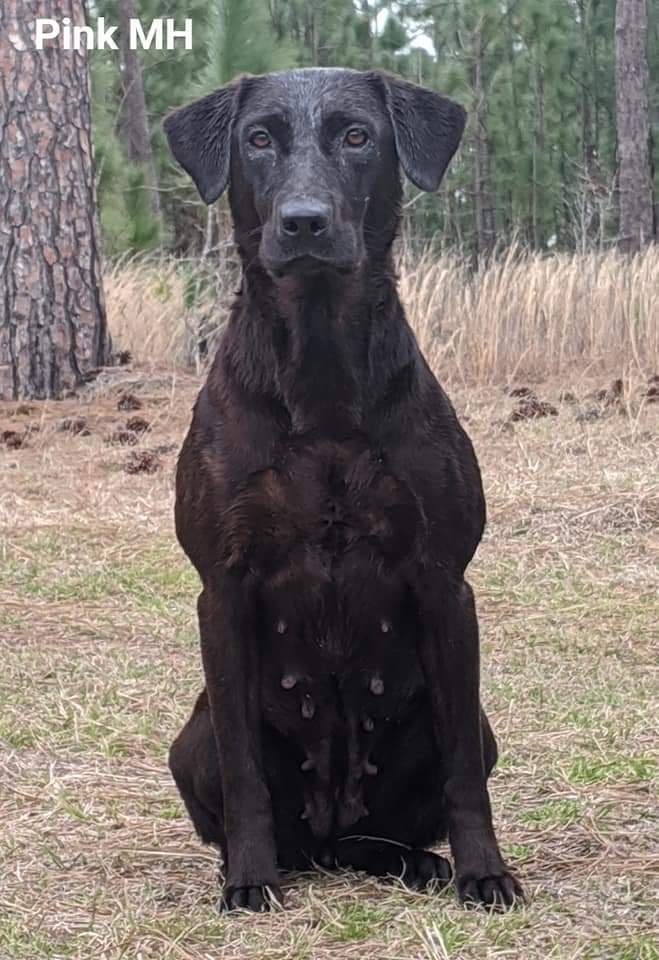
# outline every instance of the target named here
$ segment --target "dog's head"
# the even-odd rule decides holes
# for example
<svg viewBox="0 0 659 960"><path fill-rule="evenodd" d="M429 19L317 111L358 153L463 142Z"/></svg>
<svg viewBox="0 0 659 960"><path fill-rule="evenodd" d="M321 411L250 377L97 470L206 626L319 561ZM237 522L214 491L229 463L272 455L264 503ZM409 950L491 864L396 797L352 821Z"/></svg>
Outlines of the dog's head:
<svg viewBox="0 0 659 960"><path fill-rule="evenodd" d="M192 177L203 199L210 204L228 187L238 244L246 257L257 258L272 275L323 270L355 271L366 257L389 249L398 220L401 191L399 164L418 188L435 191L460 141L466 119L463 108L434 92L383 73L314 68L240 79L167 116L163 125L175 158Z"/></svg>

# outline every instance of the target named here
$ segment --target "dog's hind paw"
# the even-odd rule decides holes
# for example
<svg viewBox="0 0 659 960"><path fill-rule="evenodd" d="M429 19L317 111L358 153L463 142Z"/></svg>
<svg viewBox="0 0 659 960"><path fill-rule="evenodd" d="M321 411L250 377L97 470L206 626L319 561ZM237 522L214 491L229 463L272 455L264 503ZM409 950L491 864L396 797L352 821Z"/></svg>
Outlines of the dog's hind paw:
<svg viewBox="0 0 659 960"><path fill-rule="evenodd" d="M401 859L404 865L404 869L400 878L403 884L412 890L425 890L429 888L441 889L451 881L453 872L451 864L446 858L423 849L414 848L401 853Z"/></svg>

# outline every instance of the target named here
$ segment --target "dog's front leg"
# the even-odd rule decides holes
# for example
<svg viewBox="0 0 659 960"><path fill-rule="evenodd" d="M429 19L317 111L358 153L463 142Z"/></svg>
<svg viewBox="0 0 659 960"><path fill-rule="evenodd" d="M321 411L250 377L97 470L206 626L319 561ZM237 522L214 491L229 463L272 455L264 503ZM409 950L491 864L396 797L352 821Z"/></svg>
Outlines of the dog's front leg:
<svg viewBox="0 0 659 960"><path fill-rule="evenodd" d="M455 863L456 886L462 900L497 907L509 907L521 893L520 885L508 870L500 854L493 826L483 751L482 723L479 692L479 640L477 620L472 590L466 582L451 583L444 580L441 585L426 582L419 590L419 606L421 617L419 653L425 678L431 695L434 724L445 774L445 797L449 839Z"/></svg>
<svg viewBox="0 0 659 960"><path fill-rule="evenodd" d="M233 574L222 574L207 584L198 601L202 657L208 692L211 716L220 761L225 835L227 848L226 879L223 902L226 908L267 909L272 895L281 901L277 870L271 801L263 770L260 736L261 717L259 687L259 669L253 595L246 583Z"/></svg>

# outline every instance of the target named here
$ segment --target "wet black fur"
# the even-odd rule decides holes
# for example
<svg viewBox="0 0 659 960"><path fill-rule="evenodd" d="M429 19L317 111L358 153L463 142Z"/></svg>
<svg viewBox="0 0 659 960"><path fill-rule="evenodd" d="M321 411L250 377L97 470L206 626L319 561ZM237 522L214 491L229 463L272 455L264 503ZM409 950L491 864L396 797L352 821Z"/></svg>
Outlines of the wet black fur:
<svg viewBox="0 0 659 960"><path fill-rule="evenodd" d="M202 578L199 619L206 687L171 750L170 767L200 838L221 848L226 866L225 904L260 909L267 903L267 888L279 896L279 869L306 869L312 861L401 876L416 887L450 877L448 861L423 849L449 836L459 895L476 902L510 904L519 889L499 856L485 783L497 757L495 741L479 701L478 629L472 593L463 576L484 530L485 510L479 468L470 442L418 348L399 301L391 256L402 194L399 166L423 189L435 189L463 133L464 111L435 93L383 75L342 70L307 70L240 80L169 116L164 125L174 153L211 203L227 185L244 274L241 287L178 461L176 516L178 538ZM290 199L327 210L327 229L291 237L282 227L282 208ZM363 146L350 147L345 131L358 127L369 135ZM271 140L265 147L252 143L253 130L266 130Z"/></svg>

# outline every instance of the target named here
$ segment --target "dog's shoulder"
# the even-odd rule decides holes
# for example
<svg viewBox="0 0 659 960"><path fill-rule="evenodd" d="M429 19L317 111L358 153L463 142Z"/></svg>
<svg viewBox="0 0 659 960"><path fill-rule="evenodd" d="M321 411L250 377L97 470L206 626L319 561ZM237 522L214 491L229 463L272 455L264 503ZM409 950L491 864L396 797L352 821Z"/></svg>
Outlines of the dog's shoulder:
<svg viewBox="0 0 659 960"><path fill-rule="evenodd" d="M242 403L234 388L217 370L202 387L194 407L190 426L179 455L176 476L176 499L175 514L177 537L198 568L217 562L218 542L223 539L226 516L247 478L267 469L272 463L276 446L276 430L272 419L254 403Z"/></svg>
<svg viewBox="0 0 659 960"><path fill-rule="evenodd" d="M420 353L413 385L393 424L386 444L387 458L393 472L403 480L415 494L427 520L429 535L429 548L432 554L450 554L458 570L464 568L471 558L481 538L485 524L485 500L479 464L472 442L461 422L451 401Z"/></svg>

